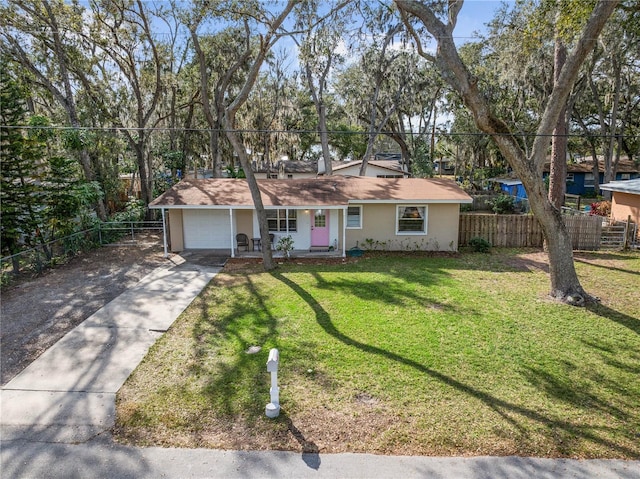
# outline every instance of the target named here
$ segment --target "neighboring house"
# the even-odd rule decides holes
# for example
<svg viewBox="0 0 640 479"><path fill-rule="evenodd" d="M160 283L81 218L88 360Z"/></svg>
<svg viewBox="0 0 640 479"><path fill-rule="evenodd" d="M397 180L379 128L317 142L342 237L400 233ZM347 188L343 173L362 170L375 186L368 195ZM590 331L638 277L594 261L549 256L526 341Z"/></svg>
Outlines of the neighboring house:
<svg viewBox="0 0 640 479"><path fill-rule="evenodd" d="M613 192L612 193L611 218L617 221L627 221L630 216L635 225L640 225L640 178L635 180L616 181L601 185L601 189Z"/></svg>
<svg viewBox="0 0 640 479"><path fill-rule="evenodd" d="M566 178L567 193L578 195L589 195L594 193L595 177L593 173L593 160L589 160L577 163L569 163L567 166L567 180ZM619 161L615 180L626 180L640 178L640 168L631 161L623 158ZM599 161L599 178L598 183L601 184L604 180L604 166L603 161ZM549 162L544 167L543 177L546 179L549 175Z"/></svg>
<svg viewBox="0 0 640 479"><path fill-rule="evenodd" d="M280 160L274 164L270 165L265 162L261 163L254 162L253 167L257 179L290 179L313 178L321 175L318 174L318 161L302 161ZM410 175L402 165L400 158L393 157L392 159L372 160L368 161L366 173L366 177L396 178L409 177ZM332 162L333 175L352 176L358 176L362 162L361 160L358 161L336 161Z"/></svg>
<svg viewBox="0 0 640 479"><path fill-rule="evenodd" d="M121 187L119 195L119 199L124 202L128 200L129 196L134 196L139 199L141 195L141 186L139 177L137 173L127 173L125 174L120 174L119 179Z"/></svg>
<svg viewBox="0 0 640 479"><path fill-rule="evenodd" d="M347 250L358 245L374 245L385 250L419 250L456 251L458 246L459 211L461 203L472 203L472 199L452 180L403 178L395 179L360 177L327 176L312 179L258 180L267 215L270 233L275 234L274 243L282 236L292 236L295 250L334 249L345 255ZM177 252L187 249L212 249L236 256L236 234L243 233L252 239L260 236L256 211L246 180L234 179L188 179L180 182L151 203L149 208L162 210L165 227L165 251L169 243L171 251Z"/></svg>
<svg viewBox="0 0 640 479"><path fill-rule="evenodd" d="M368 160L365 177L390 178L406 178L411 176L409 172L403 166L400 160ZM333 162L333 175L358 176L363 161L361 160L346 162Z"/></svg>
<svg viewBox="0 0 640 479"><path fill-rule="evenodd" d="M434 159L434 169L435 173L439 174L450 175L455 175L455 161L450 159L444 158L439 159Z"/></svg>
<svg viewBox="0 0 640 479"><path fill-rule="evenodd" d="M252 163L252 168L257 179L288 179L313 178L318 175L318 165L317 161L304 161L280 160L271 165L265 161Z"/></svg>
<svg viewBox="0 0 640 479"><path fill-rule="evenodd" d="M571 163L567 165L566 193L583 196L593 194L594 188L593 161L585 161L580 163ZM526 199L527 195L521 180L508 174L503 177L489 178L487 182L499 184L499 189L515 197L518 200ZM617 181L640 178L640 168L630 161L625 159L621 159L618 165L616 176ZM599 167L600 171L599 180L600 185L604 179L604 167L601 160ZM543 178L546 180L549 176L549 162L544 167Z"/></svg>

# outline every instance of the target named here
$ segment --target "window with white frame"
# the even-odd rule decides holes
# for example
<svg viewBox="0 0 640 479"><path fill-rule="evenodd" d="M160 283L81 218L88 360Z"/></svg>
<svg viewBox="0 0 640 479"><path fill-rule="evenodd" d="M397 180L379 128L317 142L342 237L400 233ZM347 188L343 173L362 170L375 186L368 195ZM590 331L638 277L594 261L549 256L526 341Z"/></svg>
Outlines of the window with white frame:
<svg viewBox="0 0 640 479"><path fill-rule="evenodd" d="M585 174L584 185L585 187L594 186L595 184L595 178L593 173L587 173Z"/></svg>
<svg viewBox="0 0 640 479"><path fill-rule="evenodd" d="M620 180L630 180L631 178L631 174L629 173L621 173L620 176Z"/></svg>
<svg viewBox="0 0 640 479"><path fill-rule="evenodd" d="M293 209L267 209L266 212L268 227L270 232L297 232L297 210Z"/></svg>
<svg viewBox="0 0 640 479"><path fill-rule="evenodd" d="M574 182L574 173L567 173L566 178L566 182Z"/></svg>
<svg viewBox="0 0 640 479"><path fill-rule="evenodd" d="M427 206L416 206L408 205L406 206L397 206L397 234L426 234L427 230Z"/></svg>
<svg viewBox="0 0 640 479"><path fill-rule="evenodd" d="M362 228L362 206L349 206L347 209L347 221L346 228Z"/></svg>

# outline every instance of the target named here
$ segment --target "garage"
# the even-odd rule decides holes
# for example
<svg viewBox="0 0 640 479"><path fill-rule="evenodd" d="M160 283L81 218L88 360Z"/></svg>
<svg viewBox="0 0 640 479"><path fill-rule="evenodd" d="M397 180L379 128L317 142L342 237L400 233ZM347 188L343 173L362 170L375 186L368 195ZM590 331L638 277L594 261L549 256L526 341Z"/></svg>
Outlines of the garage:
<svg viewBox="0 0 640 479"><path fill-rule="evenodd" d="M183 210L183 221L184 247L187 249L212 249L231 248L230 239L230 229L229 210L223 210L199 209L198 210L188 209Z"/></svg>

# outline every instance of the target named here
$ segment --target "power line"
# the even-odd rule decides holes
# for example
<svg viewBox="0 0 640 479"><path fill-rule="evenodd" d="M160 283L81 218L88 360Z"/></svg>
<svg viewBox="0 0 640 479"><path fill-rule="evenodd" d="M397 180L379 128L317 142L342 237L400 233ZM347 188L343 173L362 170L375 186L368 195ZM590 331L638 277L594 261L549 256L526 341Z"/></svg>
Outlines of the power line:
<svg viewBox="0 0 640 479"><path fill-rule="evenodd" d="M233 132L241 134L289 134L293 135L308 134L319 134L318 129L232 129L220 128L216 129L206 128L143 127L92 127L82 126L78 127L66 126L0 125L4 129L16 129L40 131L46 130L61 131L94 131L111 133L130 132L190 132L207 133L214 131L221 133ZM599 133L569 133L560 135L550 134L543 135L536 132L515 132L501 133L467 132L449 132L435 131L435 137L475 137L498 136L531 137L537 137L541 136L551 138L556 137L579 138L589 137L598 138L620 138L625 139L640 138L640 134L615 133L611 134ZM322 132L332 135L350 135L369 136L370 132L353 130L329 130ZM420 136L430 137L433 132L403 132L402 135L415 137ZM382 130L375 135L399 135L396 131Z"/></svg>

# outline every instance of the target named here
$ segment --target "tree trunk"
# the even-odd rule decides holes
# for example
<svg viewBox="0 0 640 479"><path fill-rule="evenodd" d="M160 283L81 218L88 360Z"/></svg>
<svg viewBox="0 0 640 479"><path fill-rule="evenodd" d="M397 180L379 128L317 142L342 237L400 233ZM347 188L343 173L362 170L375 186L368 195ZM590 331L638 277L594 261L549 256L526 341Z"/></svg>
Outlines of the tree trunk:
<svg viewBox="0 0 640 479"><path fill-rule="evenodd" d="M326 120L326 107L323 102L322 104L318 105L319 121L319 126L318 126L322 151L322 154L325 165L325 174L330 176L332 173L332 162L330 153L329 148L329 141Z"/></svg>
<svg viewBox="0 0 640 479"><path fill-rule="evenodd" d="M261 37L260 48L253 63L250 67L245 81L240 91L232 103L226 107L224 121L226 135L233 147L240 160L241 165L245 171L246 178L252 197L258 218L262 248L264 269L268 271L275 269L276 265L273 260L266 213L255 175L252 169L244 146L236 133L235 126L236 120L235 116L240 107L246 103L250 92L254 85L261 67L268 52L277 39L276 33L286 18L298 1L294 0L289 0L282 11L269 26L269 31Z"/></svg>
<svg viewBox="0 0 640 479"><path fill-rule="evenodd" d="M566 186L567 164L566 160L567 148L567 130L566 107L564 107L561 112L553 132L551 151L550 173L549 180L549 200L559 211L564 204L564 196L566 192ZM567 52L566 47L562 39L556 34L554 57L554 85L558 82L559 76L566 59Z"/></svg>
<svg viewBox="0 0 640 479"><path fill-rule="evenodd" d="M219 160L219 137L220 133L219 124L220 113L216 107L217 114L214 118L213 110L209 94L209 75L204 52L201 47L196 30L199 24L195 23L190 29L191 36L198 63L200 78L200 94L202 101L202 107L205 118L209 126L209 147L212 163L213 177L218 178L222 176L222 170Z"/></svg>
<svg viewBox="0 0 640 479"><path fill-rule="evenodd" d="M263 256L263 266L266 271L274 270L276 266L273 260L266 213L257 181L249 163L245 148L235 131L233 127L234 119L233 113L225 117L225 125L226 135L238 156L241 165L245 172L247 182L252 196L258 219Z"/></svg>
<svg viewBox="0 0 640 479"><path fill-rule="evenodd" d="M445 26L426 2L395 0L402 12L417 16L437 42L436 57L425 54L439 69L443 77L462 98L465 105L472 114L478 128L491 136L524 185L534 214L542 226L547 243L550 267L551 296L571 304L580 305L590 298L583 290L575 270L570 239L559 211L550 203L542 181L542 171L549 144L549 136L558 120L582 65L594 46L607 20L617 5L617 1L599 0L590 17L574 50L568 58L553 89L539 125L530 158L526 156L504 121L494 116L486 99L479 89L477 82L459 56L453 37L453 31L456 20L449 9L449 23ZM408 25L409 31L413 34L414 30ZM415 34L413 40L420 41Z"/></svg>
<svg viewBox="0 0 640 479"><path fill-rule="evenodd" d="M615 73L614 82L613 101L610 116L609 138L606 142L605 153L606 151L603 183L606 184L615 179L619 158L618 154L614 159L614 154L616 150L616 144L618 125L618 118L620 101L621 87L621 72L622 68L614 58L614 65L618 66L614 69ZM606 190L605 197L610 201L612 196L611 191Z"/></svg>
<svg viewBox="0 0 640 479"><path fill-rule="evenodd" d="M332 166L329 145L329 140L326 119L326 106L324 102L324 86L331 67L333 57L329 54L325 67L318 80L318 86L317 91L313 80L313 74L311 66L308 62L305 65L305 70L307 82L318 117L318 129L322 153L322 160L324 163L324 169L318 166L318 173L323 173L329 176L332 176Z"/></svg>

